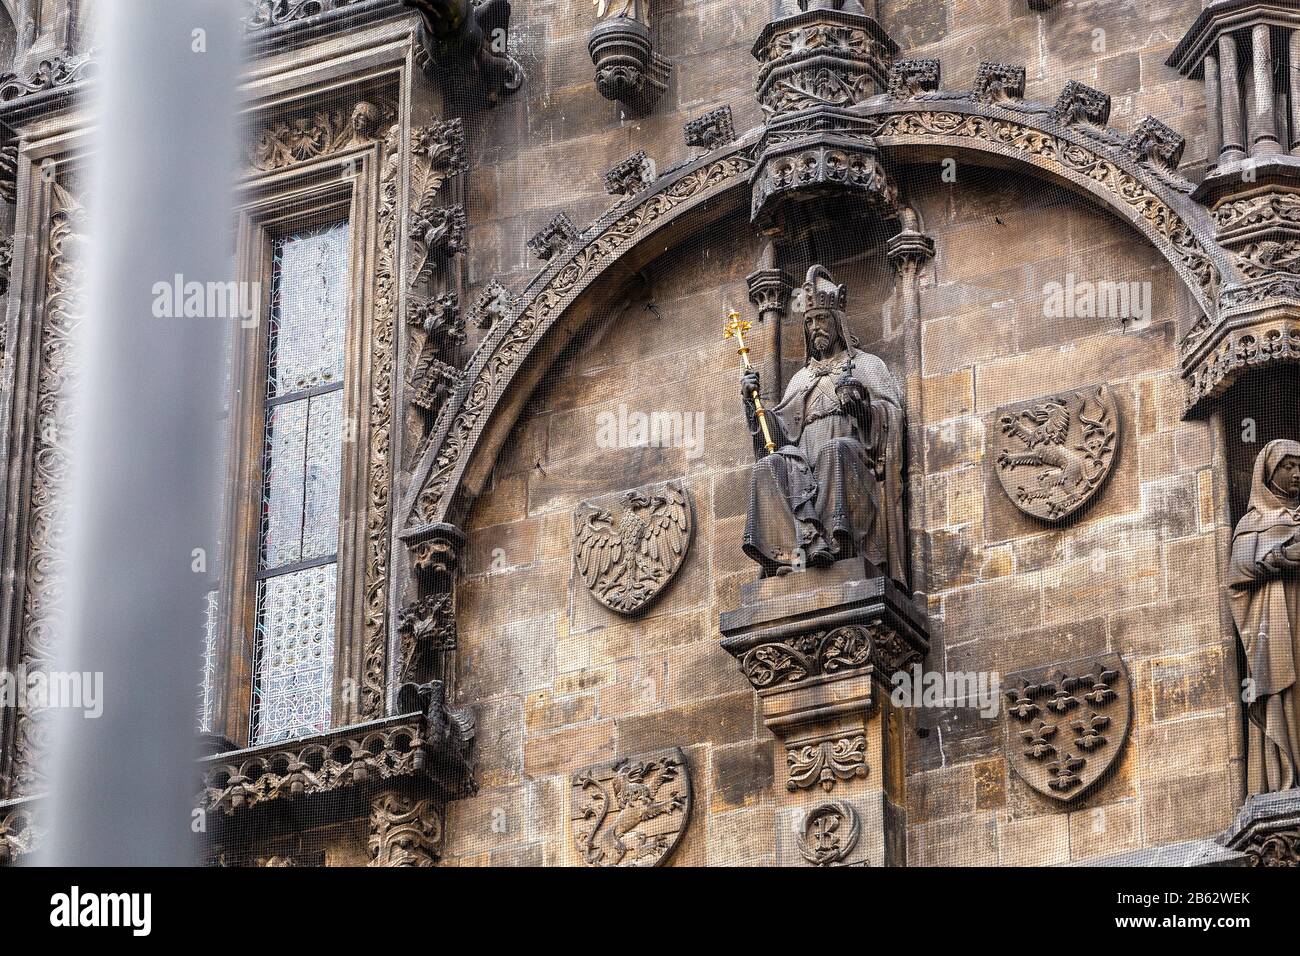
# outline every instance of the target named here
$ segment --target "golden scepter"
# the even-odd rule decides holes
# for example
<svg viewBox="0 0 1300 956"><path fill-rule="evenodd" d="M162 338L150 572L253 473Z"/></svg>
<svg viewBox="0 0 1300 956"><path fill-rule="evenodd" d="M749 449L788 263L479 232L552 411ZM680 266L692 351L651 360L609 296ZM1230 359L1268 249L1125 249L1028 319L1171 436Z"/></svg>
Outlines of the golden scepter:
<svg viewBox="0 0 1300 956"><path fill-rule="evenodd" d="M724 338L737 338L739 345L738 354L741 358L745 373L753 370L748 357L749 349L742 336L752 328L752 322L741 320L739 311L730 310L728 315L729 321L724 327ZM775 452L776 448L766 420L766 413L757 390L751 391L751 396L764 439L765 446L769 454Z"/></svg>

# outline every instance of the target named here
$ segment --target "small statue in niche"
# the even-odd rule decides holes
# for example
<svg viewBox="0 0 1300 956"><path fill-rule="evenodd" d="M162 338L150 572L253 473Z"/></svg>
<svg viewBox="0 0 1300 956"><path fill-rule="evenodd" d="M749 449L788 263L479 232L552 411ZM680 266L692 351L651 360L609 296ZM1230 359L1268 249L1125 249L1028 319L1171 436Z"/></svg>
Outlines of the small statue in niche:
<svg viewBox="0 0 1300 956"><path fill-rule="evenodd" d="M1247 783L1250 794L1292 789L1298 787L1297 768L1300 763L1300 696L1297 692L1297 662L1300 658L1300 441L1276 440L1267 444L1254 462L1248 508L1234 530L1227 584L1232 614L1245 652L1247 673L1244 697L1248 721Z"/></svg>
<svg viewBox="0 0 1300 956"><path fill-rule="evenodd" d="M880 358L859 349L845 322L846 292L822 265L814 265L796 295L792 311L803 316L806 363L792 378L780 403L763 411L776 450L767 454L763 429L751 401L759 386L758 371L751 369L742 375L742 390L757 460L753 468L743 550L762 567L765 576L779 575L804 566L821 567L845 558L862 557L907 589L907 548L903 509L902 451L904 420L901 390Z"/></svg>

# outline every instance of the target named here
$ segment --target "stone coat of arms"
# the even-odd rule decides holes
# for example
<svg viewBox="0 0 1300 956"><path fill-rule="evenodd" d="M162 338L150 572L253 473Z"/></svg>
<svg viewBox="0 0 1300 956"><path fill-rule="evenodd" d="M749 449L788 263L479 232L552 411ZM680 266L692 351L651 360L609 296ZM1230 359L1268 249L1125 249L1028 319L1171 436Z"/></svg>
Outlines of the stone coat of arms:
<svg viewBox="0 0 1300 956"><path fill-rule="evenodd" d="M1004 683L1005 704L1006 752L1011 767L1034 791L1061 802L1072 801L1091 788L1116 761L1128 736L1131 720L1131 687L1129 675L1119 654L1104 654L1096 657L1009 674Z"/></svg>
<svg viewBox="0 0 1300 956"><path fill-rule="evenodd" d="M682 565L690 545L693 529L693 506L688 492L679 480L645 487L582 503L575 514L575 566L589 590L602 605L619 614L632 615L646 608L664 589Z"/></svg>
<svg viewBox="0 0 1300 956"><path fill-rule="evenodd" d="M678 747L582 769L571 780L572 817L576 847L583 863L588 866L655 866L661 864L678 845L687 826L691 807L691 788L685 756Z"/></svg>
<svg viewBox="0 0 1300 956"><path fill-rule="evenodd" d="M1112 393L1104 384L999 409L1000 439L994 464L999 478L1010 499L1024 512L1047 521L1059 521L1079 510L1098 492L1112 468L1118 442L1118 414Z"/></svg>

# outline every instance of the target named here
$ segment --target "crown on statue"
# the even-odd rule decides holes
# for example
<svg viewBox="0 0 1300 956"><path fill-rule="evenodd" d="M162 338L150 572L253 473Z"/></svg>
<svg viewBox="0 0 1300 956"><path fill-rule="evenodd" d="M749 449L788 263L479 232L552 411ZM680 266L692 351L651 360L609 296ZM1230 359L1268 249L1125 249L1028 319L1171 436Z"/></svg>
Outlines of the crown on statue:
<svg viewBox="0 0 1300 956"><path fill-rule="evenodd" d="M832 310L843 311L847 300L846 287L835 283L827 269L820 265L814 265L808 270L805 283L798 290L793 307L793 311L803 313L816 310Z"/></svg>

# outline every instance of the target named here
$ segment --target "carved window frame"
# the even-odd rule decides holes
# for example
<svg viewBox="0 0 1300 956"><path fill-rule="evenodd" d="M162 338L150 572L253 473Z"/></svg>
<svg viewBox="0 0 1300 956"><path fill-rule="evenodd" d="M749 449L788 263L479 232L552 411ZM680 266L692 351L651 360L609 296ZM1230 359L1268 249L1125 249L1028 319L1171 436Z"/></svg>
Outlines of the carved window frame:
<svg viewBox="0 0 1300 956"><path fill-rule="evenodd" d="M383 143L382 139L337 151L324 160L250 176L236 187L236 279L261 283L256 322L238 324L233 344L227 465L218 605L217 666L213 689L213 732L242 747L250 744L257 605L256 597L264 459L265 395L273 242L305 226L345 219L348 233L348 298L343 392L346 427L341 455L336 607L330 728L345 726L361 719L360 700L364 677L369 513L373 506L372 481L387 483L391 469L373 476L369 457L371 410L384 377L373 365L373 344L377 329L374 279L379 254L378 231Z"/></svg>

